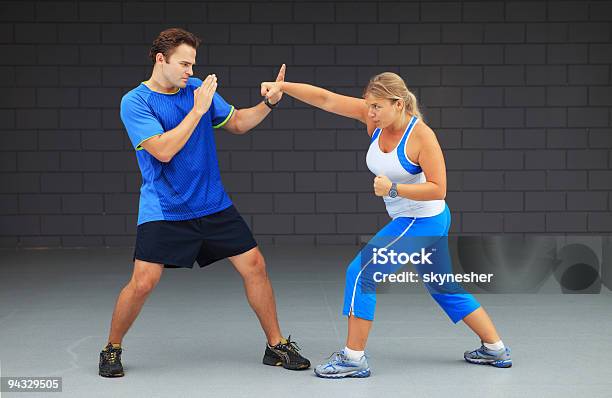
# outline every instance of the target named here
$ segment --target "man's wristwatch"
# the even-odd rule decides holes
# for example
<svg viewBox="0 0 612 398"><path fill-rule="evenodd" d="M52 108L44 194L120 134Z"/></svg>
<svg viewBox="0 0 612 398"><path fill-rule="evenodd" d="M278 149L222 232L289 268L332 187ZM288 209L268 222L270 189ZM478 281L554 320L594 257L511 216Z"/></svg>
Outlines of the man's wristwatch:
<svg viewBox="0 0 612 398"><path fill-rule="evenodd" d="M268 106L271 110L279 103L273 103L275 104L270 103L268 98L265 98L264 102L266 106Z"/></svg>
<svg viewBox="0 0 612 398"><path fill-rule="evenodd" d="M391 198L395 198L398 196L397 185L396 183L392 183L392 185L389 191L389 192L388 196Z"/></svg>

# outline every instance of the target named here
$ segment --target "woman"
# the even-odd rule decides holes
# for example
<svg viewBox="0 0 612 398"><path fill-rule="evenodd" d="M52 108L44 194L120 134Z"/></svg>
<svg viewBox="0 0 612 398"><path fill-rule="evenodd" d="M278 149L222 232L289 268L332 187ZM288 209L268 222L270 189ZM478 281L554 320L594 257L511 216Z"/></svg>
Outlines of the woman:
<svg viewBox="0 0 612 398"><path fill-rule="evenodd" d="M329 361L314 368L316 375L324 378L369 377L370 371L364 351L374 314L376 295L372 280L380 282L380 274L376 277L375 255L372 247L389 250L399 246L417 248L414 242L427 243L421 246L429 248L435 246L442 249L442 267L450 270L446 239L450 225L450 211L444 200L446 193L446 176L444 158L434 132L424 123L414 94L409 91L401 77L394 73L386 72L373 77L365 88L363 98L344 96L307 84L284 82L264 82L261 86L261 96L271 97L281 92L321 109L360 121L365 124L371 140L366 159L368 168L376 175L373 182L374 194L383 197L388 212L392 219L353 260L347 269L343 314L348 317L348 335L345 348L331 356ZM510 349L504 346L490 318L474 297L452 283L438 290L434 284L425 284L433 298L456 324L462 319L481 339L481 348L465 352L464 357L469 363L488 364L497 367L511 367ZM421 277L426 269L423 264L416 267Z"/></svg>

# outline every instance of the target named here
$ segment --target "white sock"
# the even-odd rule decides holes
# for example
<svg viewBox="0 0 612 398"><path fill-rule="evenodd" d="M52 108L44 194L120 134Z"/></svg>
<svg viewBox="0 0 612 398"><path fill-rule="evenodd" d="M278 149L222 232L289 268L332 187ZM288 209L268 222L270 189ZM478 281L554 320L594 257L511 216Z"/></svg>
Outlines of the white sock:
<svg viewBox="0 0 612 398"><path fill-rule="evenodd" d="M505 349L505 347L501 339L497 342L495 343L484 343L483 341L483 345L488 349L494 351L498 351L504 349Z"/></svg>
<svg viewBox="0 0 612 398"><path fill-rule="evenodd" d="M358 351L352 350L347 347L345 347L343 351L346 356L349 360L355 361L359 361L364 354L364 351Z"/></svg>

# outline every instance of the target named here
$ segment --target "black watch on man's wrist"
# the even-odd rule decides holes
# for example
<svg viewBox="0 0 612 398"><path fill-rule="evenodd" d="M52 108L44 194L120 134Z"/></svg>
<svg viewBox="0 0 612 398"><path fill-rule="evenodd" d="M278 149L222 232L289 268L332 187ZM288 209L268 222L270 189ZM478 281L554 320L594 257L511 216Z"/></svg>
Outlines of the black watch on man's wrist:
<svg viewBox="0 0 612 398"><path fill-rule="evenodd" d="M268 106L271 110L275 108L274 107L278 104L276 103L272 104L272 102L271 104L268 98L265 98L264 102L266 106Z"/></svg>

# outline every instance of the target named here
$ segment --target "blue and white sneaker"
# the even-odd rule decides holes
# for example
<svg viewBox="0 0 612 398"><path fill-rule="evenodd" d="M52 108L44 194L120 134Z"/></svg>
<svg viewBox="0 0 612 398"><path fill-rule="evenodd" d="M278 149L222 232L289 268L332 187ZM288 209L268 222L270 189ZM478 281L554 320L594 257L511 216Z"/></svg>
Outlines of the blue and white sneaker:
<svg viewBox="0 0 612 398"><path fill-rule="evenodd" d="M512 360L510 354L510 349L507 347L498 351L490 350L483 345L479 348L472 351L467 351L463 354L466 361L474 364L491 365L500 368L508 368L512 366Z"/></svg>
<svg viewBox="0 0 612 398"><path fill-rule="evenodd" d="M332 355L327 359L331 359L326 363L320 364L313 370L318 377L327 378L344 378L348 377L357 378L364 378L370 376L370 369L365 355L362 356L360 360L354 361L347 358L343 351L332 353Z"/></svg>

